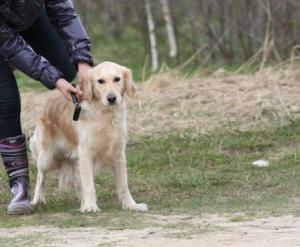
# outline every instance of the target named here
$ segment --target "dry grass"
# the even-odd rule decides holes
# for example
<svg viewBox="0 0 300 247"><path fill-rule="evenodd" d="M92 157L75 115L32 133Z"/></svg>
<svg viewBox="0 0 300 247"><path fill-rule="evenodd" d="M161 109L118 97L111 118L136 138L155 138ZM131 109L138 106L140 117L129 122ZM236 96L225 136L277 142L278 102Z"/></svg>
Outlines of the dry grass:
<svg viewBox="0 0 300 247"><path fill-rule="evenodd" d="M248 128L271 123L279 123L294 119L300 115L300 71L288 67L276 69L272 68L264 69L252 75L244 75L229 73L221 69L209 77L203 78L200 76L196 76L186 79L179 75L170 73L156 75L144 84L140 85L137 97L129 102L129 132L137 134L156 134L163 133L167 131L178 131L190 128L194 128L200 131L219 127L228 122L240 124L239 126ZM23 93L23 127L26 133L31 133L43 101L47 98L50 93Z"/></svg>

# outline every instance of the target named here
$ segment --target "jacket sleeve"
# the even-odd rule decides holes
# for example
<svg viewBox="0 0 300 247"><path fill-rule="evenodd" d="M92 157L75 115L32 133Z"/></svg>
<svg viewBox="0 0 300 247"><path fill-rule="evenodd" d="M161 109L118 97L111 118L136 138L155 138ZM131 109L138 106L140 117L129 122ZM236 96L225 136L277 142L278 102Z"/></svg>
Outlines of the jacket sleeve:
<svg viewBox="0 0 300 247"><path fill-rule="evenodd" d="M12 27L8 25L5 21L0 19L0 54L12 65L18 69L32 78L40 81L49 89L55 88L55 82L64 75L60 71L50 64L48 60L41 56L35 53L34 51L26 42L22 37L18 35L17 31Z"/></svg>
<svg viewBox="0 0 300 247"><path fill-rule="evenodd" d="M93 66L93 61L91 55L89 54L91 42L83 26L79 17L74 8L74 6L71 0L45 0L46 9L49 17L52 23L55 27L57 31L63 39L69 53L71 60L75 65L79 62L85 62Z"/></svg>

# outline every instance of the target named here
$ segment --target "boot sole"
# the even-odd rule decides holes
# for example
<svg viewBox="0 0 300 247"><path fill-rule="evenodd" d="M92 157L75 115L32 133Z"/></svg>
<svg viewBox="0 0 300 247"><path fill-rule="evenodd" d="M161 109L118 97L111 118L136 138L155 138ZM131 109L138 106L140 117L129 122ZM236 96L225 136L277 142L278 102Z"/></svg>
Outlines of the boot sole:
<svg viewBox="0 0 300 247"><path fill-rule="evenodd" d="M21 205L16 205L8 207L7 212L10 215L27 215L32 213L31 208L27 206Z"/></svg>

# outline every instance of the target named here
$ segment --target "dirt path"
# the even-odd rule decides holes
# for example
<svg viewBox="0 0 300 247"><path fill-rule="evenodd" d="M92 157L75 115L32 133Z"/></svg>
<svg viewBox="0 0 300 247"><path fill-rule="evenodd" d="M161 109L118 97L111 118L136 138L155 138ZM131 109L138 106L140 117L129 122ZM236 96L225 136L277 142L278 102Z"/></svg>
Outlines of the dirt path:
<svg viewBox="0 0 300 247"><path fill-rule="evenodd" d="M151 246L162 247L179 247L183 246L188 247L208 246L213 247L218 246L260 246L258 247L300 246L300 218L292 216L262 218L254 220L234 222L240 216L234 216L204 215L199 217L188 215L168 216L154 215L150 215L145 218L149 223L149 227L141 229L131 229L113 230L94 227L76 228L67 228L63 229L50 227L28 227L4 229L0 229L0 246L50 246L63 247L70 246L75 247L92 246L145 247Z"/></svg>

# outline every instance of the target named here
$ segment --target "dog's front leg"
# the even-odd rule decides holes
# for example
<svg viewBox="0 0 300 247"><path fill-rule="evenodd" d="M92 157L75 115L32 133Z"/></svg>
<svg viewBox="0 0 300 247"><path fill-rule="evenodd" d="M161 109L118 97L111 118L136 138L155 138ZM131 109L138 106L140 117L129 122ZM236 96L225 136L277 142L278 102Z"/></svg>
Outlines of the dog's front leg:
<svg viewBox="0 0 300 247"><path fill-rule="evenodd" d="M126 159L125 155L122 155L123 157L114 163L114 172L116 176L118 197L123 209L137 210L140 211L146 211L149 209L148 208L147 204L142 203L138 204L133 199L128 187L128 180L126 164Z"/></svg>
<svg viewBox="0 0 300 247"><path fill-rule="evenodd" d="M81 212L95 212L100 211L100 210L97 205L96 200L96 194L94 184L94 183L93 160L91 154L87 150L83 149L79 149L78 151L79 157L79 169L81 184L82 189L81 204Z"/></svg>

